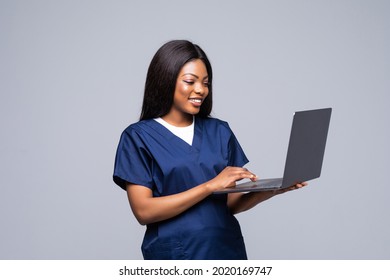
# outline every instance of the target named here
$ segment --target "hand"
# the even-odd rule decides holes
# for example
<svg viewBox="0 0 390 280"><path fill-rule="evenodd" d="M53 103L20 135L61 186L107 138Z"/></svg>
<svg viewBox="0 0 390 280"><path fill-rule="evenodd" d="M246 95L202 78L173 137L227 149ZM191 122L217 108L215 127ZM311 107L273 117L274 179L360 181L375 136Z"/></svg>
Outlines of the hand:
<svg viewBox="0 0 390 280"><path fill-rule="evenodd" d="M214 191L235 186L237 181L241 180L245 178L252 180L250 181L255 181L257 180L257 176L253 173L248 170L249 169L238 167L234 167L228 166L220 173L214 178L208 182L211 187Z"/></svg>
<svg viewBox="0 0 390 280"><path fill-rule="evenodd" d="M299 183L295 185L291 186L287 188L276 190L274 191L274 195L278 195L286 192L299 189L304 187L308 185L308 183L306 182L301 182L303 183Z"/></svg>

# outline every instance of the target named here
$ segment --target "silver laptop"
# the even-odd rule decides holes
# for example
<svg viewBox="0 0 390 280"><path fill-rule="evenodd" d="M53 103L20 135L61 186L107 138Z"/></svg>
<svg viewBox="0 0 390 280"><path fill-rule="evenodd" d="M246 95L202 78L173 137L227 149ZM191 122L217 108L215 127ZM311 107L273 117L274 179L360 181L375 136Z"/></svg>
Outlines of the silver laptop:
<svg viewBox="0 0 390 280"><path fill-rule="evenodd" d="M234 187L215 192L216 193L244 192L263 191L285 188L320 177L325 149L332 108L319 109L306 111L295 112L293 119L283 178L261 179L254 182L251 181L239 184Z"/></svg>

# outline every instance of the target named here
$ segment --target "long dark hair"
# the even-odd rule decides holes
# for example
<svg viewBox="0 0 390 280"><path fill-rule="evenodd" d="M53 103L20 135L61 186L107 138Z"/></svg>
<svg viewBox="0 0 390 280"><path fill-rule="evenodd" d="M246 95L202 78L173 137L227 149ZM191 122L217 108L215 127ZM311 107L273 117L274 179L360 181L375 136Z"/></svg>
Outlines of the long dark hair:
<svg viewBox="0 0 390 280"><path fill-rule="evenodd" d="M156 52L149 66L146 79L143 103L140 120L150 119L164 116L169 112L173 104L176 81L181 68L188 62L197 59L201 59L204 63L207 69L209 86L208 87L208 94L203 103L197 115L201 117L208 117L212 109L212 67L204 51L197 45L185 40L174 40L166 43Z"/></svg>

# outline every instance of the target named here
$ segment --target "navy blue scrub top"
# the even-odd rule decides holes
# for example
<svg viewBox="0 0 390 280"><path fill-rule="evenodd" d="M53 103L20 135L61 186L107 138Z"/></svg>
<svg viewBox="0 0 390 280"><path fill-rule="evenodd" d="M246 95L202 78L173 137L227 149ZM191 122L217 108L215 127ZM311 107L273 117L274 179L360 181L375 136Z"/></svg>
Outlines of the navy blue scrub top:
<svg viewBox="0 0 390 280"><path fill-rule="evenodd" d="M248 161L236 138L226 122L213 118L195 118L194 137L192 146L175 135L162 125L154 120L144 120L131 125L124 130L121 136L116 155L113 180L116 184L125 190L126 182L147 187L152 190L154 198L179 193L185 191L212 179L228 166L244 166ZM227 204L227 194L212 194L186 211L170 219L147 225L146 231L142 245L142 252L145 259L247 259L245 247L239 223L229 210Z"/></svg>

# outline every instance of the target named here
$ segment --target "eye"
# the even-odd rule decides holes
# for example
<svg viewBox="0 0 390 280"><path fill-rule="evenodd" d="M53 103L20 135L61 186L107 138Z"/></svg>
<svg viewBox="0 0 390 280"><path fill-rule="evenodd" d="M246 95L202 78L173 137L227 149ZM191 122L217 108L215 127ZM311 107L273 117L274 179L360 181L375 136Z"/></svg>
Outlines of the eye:
<svg viewBox="0 0 390 280"><path fill-rule="evenodd" d="M183 80L183 82L187 84L192 85L194 84L194 81L190 80Z"/></svg>
<svg viewBox="0 0 390 280"><path fill-rule="evenodd" d="M211 86L210 85L210 83L208 82L204 82L204 86L207 87Z"/></svg>

